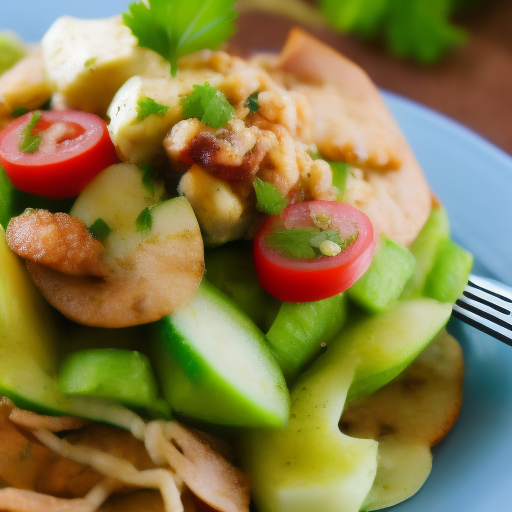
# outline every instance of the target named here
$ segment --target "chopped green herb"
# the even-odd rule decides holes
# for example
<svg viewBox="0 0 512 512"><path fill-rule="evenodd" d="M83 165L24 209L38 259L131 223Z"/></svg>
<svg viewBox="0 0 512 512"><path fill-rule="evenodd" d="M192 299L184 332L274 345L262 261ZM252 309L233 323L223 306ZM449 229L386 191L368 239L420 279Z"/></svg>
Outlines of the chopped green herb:
<svg viewBox="0 0 512 512"><path fill-rule="evenodd" d="M40 145L42 141L41 136L32 134L32 131L38 123L41 120L42 116L41 112L37 111L32 114L31 119L23 130L22 135L22 139L19 145L19 150L23 152L30 153L36 152Z"/></svg>
<svg viewBox="0 0 512 512"><path fill-rule="evenodd" d="M152 226L152 222L153 220L151 211L149 207L147 207L140 213L136 220L136 231L143 233L150 233Z"/></svg>
<svg viewBox="0 0 512 512"><path fill-rule="evenodd" d="M254 113L258 112L260 107L258 102L259 92L253 92L247 99L244 106L249 109L252 113Z"/></svg>
<svg viewBox="0 0 512 512"><path fill-rule="evenodd" d="M253 183L257 200L256 208L261 212L267 215L276 215L282 212L288 204L288 200L286 198L282 197L278 189L272 184L264 181L259 178L256 178Z"/></svg>
<svg viewBox="0 0 512 512"><path fill-rule="evenodd" d="M318 253L310 242L315 237L321 232L320 228L306 228L302 229L284 229L271 232L266 238L266 243L268 247L279 252L285 257L292 259L312 259L317 257Z"/></svg>
<svg viewBox="0 0 512 512"><path fill-rule="evenodd" d="M315 225L323 230L327 230L331 228L332 226L333 220L331 216L327 215L316 214L310 213L312 220Z"/></svg>
<svg viewBox="0 0 512 512"><path fill-rule="evenodd" d="M93 57L85 61L84 66L86 68L87 68L91 67L95 65L97 61L97 57Z"/></svg>
<svg viewBox="0 0 512 512"><path fill-rule="evenodd" d="M173 76L177 73L177 63L179 58L203 49L218 49L235 31L235 21L237 17L237 12L235 8L235 0L149 0L145 2L136 2L129 5L129 13L123 13L123 21L137 38L141 47L149 48L162 56L170 62Z"/></svg>
<svg viewBox="0 0 512 512"><path fill-rule="evenodd" d="M23 115L29 112L29 111L30 110L25 107L17 107L12 110L12 116L15 118L21 117Z"/></svg>
<svg viewBox="0 0 512 512"><path fill-rule="evenodd" d="M311 259L324 255L320 248L327 241L340 247L340 252L344 250L356 240L358 236L358 231L349 237L342 238L337 229L332 229L325 231L318 227L313 228L293 229L283 229L272 232L266 237L266 242L268 247L279 252L285 257L292 259Z"/></svg>
<svg viewBox="0 0 512 512"><path fill-rule="evenodd" d="M332 171L332 181L333 185L338 191L337 200L342 201L345 193L348 174L349 172L349 165L344 162L336 162L328 161Z"/></svg>
<svg viewBox="0 0 512 512"><path fill-rule="evenodd" d="M155 181L159 175L157 171L152 167L148 164L143 164L138 167L143 171L142 183L145 189L153 196L155 192Z"/></svg>
<svg viewBox="0 0 512 512"><path fill-rule="evenodd" d="M92 236L96 239L103 243L104 243L112 231L112 230L108 225L102 218L98 218L88 229Z"/></svg>
<svg viewBox="0 0 512 512"><path fill-rule="evenodd" d="M202 85L194 85L194 91L180 101L183 109L183 119L196 118L200 119L202 123L216 129L222 127L231 119L235 116L235 110L222 93L214 88L207 82Z"/></svg>
<svg viewBox="0 0 512 512"><path fill-rule="evenodd" d="M157 103L156 101L151 98L145 96L137 101L137 114L136 123L140 123L152 115L156 115L163 118L169 109L169 107L165 105Z"/></svg>

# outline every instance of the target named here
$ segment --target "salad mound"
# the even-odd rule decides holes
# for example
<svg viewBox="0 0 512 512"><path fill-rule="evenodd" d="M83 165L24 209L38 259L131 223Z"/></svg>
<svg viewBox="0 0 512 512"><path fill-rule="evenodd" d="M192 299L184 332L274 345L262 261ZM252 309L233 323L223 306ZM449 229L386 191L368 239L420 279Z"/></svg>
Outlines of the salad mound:
<svg viewBox="0 0 512 512"><path fill-rule="evenodd" d="M14 40L10 68L0 75L0 224L0 259L4 271L0 285L0 509L13 512L76 511L248 512L250 506L262 512L354 512L386 508L411 497L426 481L432 466L431 447L443 438L456 420L461 406L463 371L461 347L444 329L471 268L472 256L451 241L447 214L432 195L415 157L372 82L359 67L300 29L293 30L281 54L242 58L218 49L234 29L235 12L232 0L152 0L132 5L124 16L99 20L57 19L36 49Z"/></svg>

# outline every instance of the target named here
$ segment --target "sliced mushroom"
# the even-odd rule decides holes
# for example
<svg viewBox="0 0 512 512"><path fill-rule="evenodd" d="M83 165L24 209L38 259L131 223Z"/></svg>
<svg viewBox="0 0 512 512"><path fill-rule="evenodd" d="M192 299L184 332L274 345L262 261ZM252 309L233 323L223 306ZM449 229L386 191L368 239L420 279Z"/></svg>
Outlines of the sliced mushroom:
<svg viewBox="0 0 512 512"><path fill-rule="evenodd" d="M90 326L116 328L138 325L155 321L171 313L190 300L201 280L204 270L204 256L203 245L198 223L191 207L185 198L177 198L160 203L151 212L153 226L145 236L135 231L124 234L122 239L125 250L115 247L124 256L112 259L105 255L105 259L109 265L109 274L102 278L91 276L82 277L68 275L33 261L27 261L27 266L35 283L49 302L64 315L75 322Z"/></svg>

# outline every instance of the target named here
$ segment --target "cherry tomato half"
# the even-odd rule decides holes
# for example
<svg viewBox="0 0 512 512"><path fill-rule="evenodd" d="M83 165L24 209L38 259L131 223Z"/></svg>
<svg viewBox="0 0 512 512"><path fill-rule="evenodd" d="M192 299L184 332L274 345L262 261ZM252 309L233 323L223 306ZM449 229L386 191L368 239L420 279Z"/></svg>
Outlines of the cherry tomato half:
<svg viewBox="0 0 512 512"><path fill-rule="evenodd" d="M364 273L370 264L376 249L377 241L371 221L364 213L346 203L325 201L312 201L294 204L288 207L279 215L270 217L262 229L256 236L254 242L254 257L256 270L261 284L267 292L284 302L307 302L321 300L342 292L354 284ZM288 241L296 239L302 244L310 242L307 234L305 242L303 234L310 232L313 238L318 231L325 234L339 234L339 240L353 240L350 244L338 254L333 256L326 256L318 252L311 257L291 257L289 253L276 244L274 234L278 233L280 241L283 233Z"/></svg>
<svg viewBox="0 0 512 512"><path fill-rule="evenodd" d="M63 111L42 111L40 120L31 131L31 135L41 137L41 143L33 153L21 151L20 145L24 139L24 130L32 119L33 113L28 113L8 125L0 134L0 163L16 188L22 191L50 198L58 199L77 196L99 172L118 161L117 154L109 136L106 124L101 118L91 113L69 110Z"/></svg>

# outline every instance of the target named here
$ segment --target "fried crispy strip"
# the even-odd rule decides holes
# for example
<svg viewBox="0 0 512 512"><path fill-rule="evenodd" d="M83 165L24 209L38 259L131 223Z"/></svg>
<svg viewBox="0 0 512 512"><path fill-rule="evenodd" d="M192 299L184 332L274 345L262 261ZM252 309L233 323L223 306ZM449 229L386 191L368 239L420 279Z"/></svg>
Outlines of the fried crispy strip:
<svg viewBox="0 0 512 512"><path fill-rule="evenodd" d="M164 500L166 512L183 512L183 506L181 502L179 486L183 486L180 479L176 482L172 474L167 469L154 469L139 471L129 462L92 448L71 445L68 441L60 439L52 433L42 430L37 430L32 433L40 442L60 455L73 461L90 466L100 473L108 477L114 474L120 482L133 486L154 489L159 489Z"/></svg>
<svg viewBox="0 0 512 512"><path fill-rule="evenodd" d="M146 445L151 444L151 451L158 451L183 480L193 493L203 501L217 510L224 512L249 512L250 488L248 479L243 472L228 462L203 441L196 436L188 429L176 422L163 423L148 424ZM157 438L150 441L151 435Z"/></svg>
<svg viewBox="0 0 512 512"><path fill-rule="evenodd" d="M85 421L79 418L68 416L56 417L39 415L30 411L14 408L9 416L9 420L19 426L31 430L47 430L51 432L59 432L79 429L85 425Z"/></svg>
<svg viewBox="0 0 512 512"><path fill-rule="evenodd" d="M0 489L0 509L3 512L95 512L119 485L112 480L106 479L98 484L89 492L85 498L69 499L58 498L28 490L10 488Z"/></svg>

